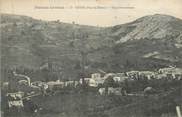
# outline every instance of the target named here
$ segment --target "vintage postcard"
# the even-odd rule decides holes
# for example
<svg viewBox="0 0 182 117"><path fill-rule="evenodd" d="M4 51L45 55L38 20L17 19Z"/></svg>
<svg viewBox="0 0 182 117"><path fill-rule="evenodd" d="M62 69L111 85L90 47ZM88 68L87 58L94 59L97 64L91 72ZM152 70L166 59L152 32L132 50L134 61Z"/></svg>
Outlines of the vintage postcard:
<svg viewBox="0 0 182 117"><path fill-rule="evenodd" d="M0 98L1 102L0 111L2 117L182 117L182 0L0 0L0 53L1 57L0 62L0 78L1 94Z"/></svg>

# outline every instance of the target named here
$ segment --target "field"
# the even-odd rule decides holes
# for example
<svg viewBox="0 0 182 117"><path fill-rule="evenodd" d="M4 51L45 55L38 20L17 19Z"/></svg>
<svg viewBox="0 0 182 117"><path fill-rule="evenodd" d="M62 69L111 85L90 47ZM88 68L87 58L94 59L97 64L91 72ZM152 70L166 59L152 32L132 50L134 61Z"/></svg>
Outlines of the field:
<svg viewBox="0 0 182 117"><path fill-rule="evenodd" d="M43 109L37 112L38 113L25 114L25 112L14 114L13 117L26 117L24 116L31 117L31 116L38 117L92 117L177 117L176 114L175 107L182 104L181 93L182 95L182 87L177 88L169 91L163 92L153 95L144 96L140 95L136 96L128 96L120 96L112 95L102 96L94 92L88 91L90 92L78 92L72 91L64 93L57 93L54 95L46 96L42 96L42 95L34 97L31 99L34 104L38 105L39 108Z"/></svg>

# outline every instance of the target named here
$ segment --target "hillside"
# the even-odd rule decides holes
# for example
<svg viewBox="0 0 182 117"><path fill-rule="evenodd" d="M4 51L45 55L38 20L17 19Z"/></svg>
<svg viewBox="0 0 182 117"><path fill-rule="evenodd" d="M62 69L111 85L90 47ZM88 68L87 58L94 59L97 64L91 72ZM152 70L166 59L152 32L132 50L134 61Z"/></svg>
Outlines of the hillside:
<svg viewBox="0 0 182 117"><path fill-rule="evenodd" d="M132 22L115 26L103 28L104 27L97 27L74 24L76 23L70 24L64 23L58 20L56 21L47 21L37 20L29 17L23 16L5 14L1 14L1 42L2 64L4 68L20 67L21 66L28 68L38 69L41 65L45 64L48 60L57 65L63 68L65 74L73 76L80 71L81 50L87 53L87 73L92 72L98 69L102 69L108 72L118 72L126 70L139 69L154 69L171 65L176 65L182 68L182 20L171 16L163 15L159 14L142 17ZM69 71L74 71L70 75Z"/></svg>
<svg viewBox="0 0 182 117"><path fill-rule="evenodd" d="M154 65L153 61L154 62L158 65L167 66L166 61L169 65L171 62L171 64L181 62L182 52L181 54L182 47L181 49L182 43L182 20L171 16L157 14L155 15L146 16L133 21L133 22L122 25L118 25L110 28L111 35L115 37L116 41L115 40L116 45L114 47L115 57L116 55L121 58L126 55L126 59L130 58L134 58L136 61L135 63L139 63L137 61L141 61L141 59L145 60L141 62L149 61L152 62L151 65ZM151 64L146 64L149 65Z"/></svg>

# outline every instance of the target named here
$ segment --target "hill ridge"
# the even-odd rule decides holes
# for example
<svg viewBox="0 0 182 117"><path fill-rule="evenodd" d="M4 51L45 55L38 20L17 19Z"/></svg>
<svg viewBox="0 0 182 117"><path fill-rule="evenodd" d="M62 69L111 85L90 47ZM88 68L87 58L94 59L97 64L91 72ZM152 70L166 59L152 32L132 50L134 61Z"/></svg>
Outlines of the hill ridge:
<svg viewBox="0 0 182 117"><path fill-rule="evenodd" d="M79 66L80 60L80 53L78 50L82 49L88 52L87 56L88 60L87 66L88 68L88 72L91 72L98 68L103 69L110 72L127 70L134 69L152 69L163 66L167 66L173 64L181 66L182 61L182 55L181 51L182 45L182 20L166 15L151 15L140 18L132 22L124 24L108 27L103 28L91 26L86 26L74 24L69 24L58 21L48 21L36 20L32 18L25 19L20 16L14 19L11 19L11 15L1 15L1 29L2 38L1 42L3 43L2 47L2 62L4 67L21 66L33 68L38 68L49 58L58 65L65 67L65 63L67 63L67 71L74 71ZM84 46L81 44L84 38L85 42ZM152 17L158 21L151 21ZM154 55L152 56L146 56L147 55ZM163 19L161 22L161 18ZM154 54L151 53L158 53Z"/></svg>

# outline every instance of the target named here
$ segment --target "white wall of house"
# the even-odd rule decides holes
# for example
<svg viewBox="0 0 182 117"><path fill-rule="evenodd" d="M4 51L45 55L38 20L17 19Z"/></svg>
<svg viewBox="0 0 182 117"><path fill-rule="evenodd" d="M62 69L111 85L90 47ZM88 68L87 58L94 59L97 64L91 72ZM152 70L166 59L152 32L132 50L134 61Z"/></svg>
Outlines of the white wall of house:
<svg viewBox="0 0 182 117"><path fill-rule="evenodd" d="M101 74L99 73L93 73L92 75L91 73L91 78L94 79L96 79L101 78Z"/></svg>

